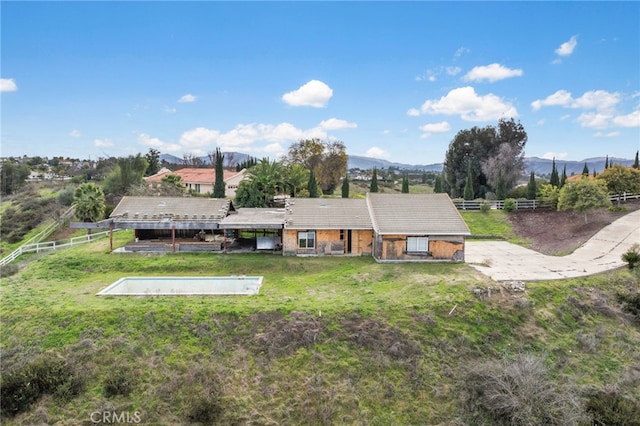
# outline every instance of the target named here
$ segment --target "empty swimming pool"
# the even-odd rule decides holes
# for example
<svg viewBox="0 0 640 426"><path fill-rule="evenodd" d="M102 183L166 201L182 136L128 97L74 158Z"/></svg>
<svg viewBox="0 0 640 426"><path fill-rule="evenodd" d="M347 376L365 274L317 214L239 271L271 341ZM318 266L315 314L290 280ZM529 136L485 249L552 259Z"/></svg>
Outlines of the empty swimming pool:
<svg viewBox="0 0 640 426"><path fill-rule="evenodd" d="M123 277L97 294L101 296L162 296L169 295L173 296L204 295L257 295L263 281L263 276L235 276L213 277L193 277L186 276L182 277Z"/></svg>

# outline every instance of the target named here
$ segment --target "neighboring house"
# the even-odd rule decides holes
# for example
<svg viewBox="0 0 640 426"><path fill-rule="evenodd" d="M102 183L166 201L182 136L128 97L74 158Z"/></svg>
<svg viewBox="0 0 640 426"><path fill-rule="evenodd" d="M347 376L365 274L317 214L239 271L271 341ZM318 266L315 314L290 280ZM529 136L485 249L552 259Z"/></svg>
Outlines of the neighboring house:
<svg viewBox="0 0 640 426"><path fill-rule="evenodd" d="M285 222L283 236L283 255L320 255L324 254L341 255L370 255L372 251L372 225L368 210L364 199L324 198L294 198L289 200L285 208Z"/></svg>
<svg viewBox="0 0 640 426"><path fill-rule="evenodd" d="M368 193L366 197L367 206L372 219L374 237L373 246L373 256L379 262L397 261L408 261L445 260L463 262L464 258L465 237L470 235L470 230L447 194L392 194Z"/></svg>
<svg viewBox="0 0 640 426"><path fill-rule="evenodd" d="M183 168L173 172L167 169L162 170L156 174L144 178L147 183L152 184L156 184L161 182L163 177L170 175L175 175L180 176L182 182L188 190L192 190L196 193L202 194L209 193L213 193L213 188L215 180L215 169L211 168ZM234 198L239 184L245 177L246 169L244 169L239 172L225 170L223 178L225 183L225 196L229 198Z"/></svg>

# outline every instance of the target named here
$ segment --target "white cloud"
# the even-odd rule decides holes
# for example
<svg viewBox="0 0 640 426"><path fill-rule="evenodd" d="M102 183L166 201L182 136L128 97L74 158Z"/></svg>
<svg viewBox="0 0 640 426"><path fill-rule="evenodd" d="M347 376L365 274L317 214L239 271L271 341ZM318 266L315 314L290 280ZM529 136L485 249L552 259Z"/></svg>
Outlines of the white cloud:
<svg viewBox="0 0 640 426"><path fill-rule="evenodd" d="M640 127L640 109L631 113L624 115L618 116L613 119L613 123L621 127Z"/></svg>
<svg viewBox="0 0 640 426"><path fill-rule="evenodd" d="M617 93L611 93L603 90L587 91L580 97L574 100L570 107L576 108L603 110L608 110L620 102L620 95Z"/></svg>
<svg viewBox="0 0 640 426"><path fill-rule="evenodd" d="M595 113L583 113L578 117L578 121L581 125L583 127L601 129L608 127L609 121L612 117L611 115L597 112Z"/></svg>
<svg viewBox="0 0 640 426"><path fill-rule="evenodd" d="M537 121L536 124L540 126L543 126L545 124L545 120L543 119L541 119Z"/></svg>
<svg viewBox="0 0 640 426"><path fill-rule="evenodd" d="M494 94L488 94L483 96L479 96L472 87L468 86L451 90L447 95L435 100L427 100L422 106L420 111L424 114L428 114L459 115L463 120L475 122L482 121L491 121L506 117L517 117L518 113L515 107Z"/></svg>
<svg viewBox="0 0 640 426"><path fill-rule="evenodd" d="M191 94L185 94L177 101L180 103L191 103L196 101L197 97Z"/></svg>
<svg viewBox="0 0 640 426"><path fill-rule="evenodd" d="M172 114L177 112L177 109L172 107L165 107L164 111L167 113L168 113Z"/></svg>
<svg viewBox="0 0 640 426"><path fill-rule="evenodd" d="M459 74L462 70L460 67L448 66L450 67L446 67L446 73L451 76L454 76Z"/></svg>
<svg viewBox="0 0 640 426"><path fill-rule="evenodd" d="M618 131L615 131L606 133L600 132L596 132L594 135L594 137L604 137L606 138L619 136L620 134L620 132Z"/></svg>
<svg viewBox="0 0 640 426"><path fill-rule="evenodd" d="M189 148L198 148L210 145L216 145L220 137L220 132L216 130L211 130L203 127L199 127L183 132L180 138L179 144L184 147Z"/></svg>
<svg viewBox="0 0 640 426"><path fill-rule="evenodd" d="M356 128L358 127L356 123L348 122L349 121L334 118L330 118L330 119L322 121L318 126L324 130L336 130Z"/></svg>
<svg viewBox="0 0 640 426"><path fill-rule="evenodd" d="M368 157L381 159L385 159L389 158L389 153L386 151L380 148L376 147L371 147L366 151L365 156Z"/></svg>
<svg viewBox="0 0 640 426"><path fill-rule="evenodd" d="M543 106L564 106L569 105L572 101L572 97L571 93L564 90L559 90L554 93L546 98L542 100L536 100L530 104L534 111L539 109Z"/></svg>
<svg viewBox="0 0 640 426"><path fill-rule="evenodd" d="M18 89L17 84L16 84L14 79L8 79L0 78L0 92L8 92L17 91Z"/></svg>
<svg viewBox="0 0 640 426"><path fill-rule="evenodd" d="M523 75L522 69L510 69L498 63L494 63L486 66L476 66L463 77L463 81L486 81L493 82L513 77L518 77Z"/></svg>
<svg viewBox="0 0 640 426"><path fill-rule="evenodd" d="M391 131L387 129L384 129L382 133L386 135L392 134L391 133Z"/></svg>
<svg viewBox="0 0 640 426"><path fill-rule="evenodd" d="M294 106L310 106L318 108L326 107L329 100L333 95L333 90L328 85L321 81L317 80L312 80L295 90L287 93L282 96L282 100L289 105Z"/></svg>
<svg viewBox="0 0 640 426"><path fill-rule="evenodd" d="M568 56L572 54L574 50L577 45L577 36L573 35L568 41L561 44L555 51L556 54L560 56Z"/></svg>
<svg viewBox="0 0 640 426"><path fill-rule="evenodd" d="M154 138L146 134L143 133L138 135L138 140L140 144L150 147L155 148L162 152L177 152L182 150L183 148L181 145L173 143L164 142L158 138Z"/></svg>
<svg viewBox="0 0 640 426"><path fill-rule="evenodd" d="M108 139L95 139L93 142L94 146L97 147L103 148L106 147L110 147L114 146L113 142L112 142Z"/></svg>
<svg viewBox="0 0 640 426"><path fill-rule="evenodd" d="M273 144L269 144L262 148L262 151L273 154L277 157L283 156L286 152L286 151L282 145L278 143L271 143Z"/></svg>
<svg viewBox="0 0 640 426"><path fill-rule="evenodd" d="M533 110L538 110L544 106L560 106L581 109L594 109L600 111L604 111L609 110L620 102L620 94L616 92L612 93L602 90L588 91L578 98L573 98L570 92L563 90L559 90L546 98L541 100L534 100L531 104Z"/></svg>
<svg viewBox="0 0 640 426"><path fill-rule="evenodd" d="M459 47L454 54L454 58L458 58L462 56L463 54L471 52L470 51L470 49L463 47Z"/></svg>
<svg viewBox="0 0 640 426"><path fill-rule="evenodd" d="M556 159L560 160L568 157L568 153L566 152L547 152L541 156L541 158L551 160L555 158Z"/></svg>
<svg viewBox="0 0 640 426"><path fill-rule="evenodd" d="M69 136L76 138L80 137L81 135L80 131L79 131L75 129L69 133Z"/></svg>
<svg viewBox="0 0 640 426"><path fill-rule="evenodd" d="M411 116L416 117L420 115L420 110L419 110L415 108L412 108L407 111L407 115Z"/></svg>
<svg viewBox="0 0 640 426"><path fill-rule="evenodd" d="M451 129L451 125L445 121L438 123L432 123L421 126L419 128L423 133L420 138L425 138L429 137L432 133L442 133L447 132Z"/></svg>

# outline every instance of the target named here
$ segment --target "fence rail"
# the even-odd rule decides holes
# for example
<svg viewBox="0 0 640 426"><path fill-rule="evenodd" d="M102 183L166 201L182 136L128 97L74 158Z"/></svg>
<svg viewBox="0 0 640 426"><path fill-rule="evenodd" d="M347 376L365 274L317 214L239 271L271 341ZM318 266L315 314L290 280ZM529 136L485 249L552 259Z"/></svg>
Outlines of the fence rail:
<svg viewBox="0 0 640 426"><path fill-rule="evenodd" d="M10 263L23 254L28 253L38 253L40 252L61 249L87 243L108 236L110 231L103 231L103 232L70 238L65 240L57 241L38 242L36 243L24 244L0 261L0 268ZM114 232L120 230L114 228Z"/></svg>
<svg viewBox="0 0 640 426"><path fill-rule="evenodd" d="M490 209L497 209L499 210L504 209L504 200L474 200L452 199L453 202L457 209L462 210L480 210L482 205L486 203L490 206ZM549 208L546 204L538 200L515 200L515 210L534 210L538 208ZM609 196L611 202L626 201L634 199L640 199L640 194L624 193Z"/></svg>

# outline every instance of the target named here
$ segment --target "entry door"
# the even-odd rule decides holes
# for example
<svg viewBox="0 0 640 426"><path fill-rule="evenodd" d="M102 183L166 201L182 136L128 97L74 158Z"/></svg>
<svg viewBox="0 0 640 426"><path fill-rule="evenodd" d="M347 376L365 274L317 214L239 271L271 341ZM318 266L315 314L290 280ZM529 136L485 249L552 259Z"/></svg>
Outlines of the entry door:
<svg viewBox="0 0 640 426"><path fill-rule="evenodd" d="M350 228L348 231L347 229L346 253L349 254L351 253L352 249L352 231Z"/></svg>

